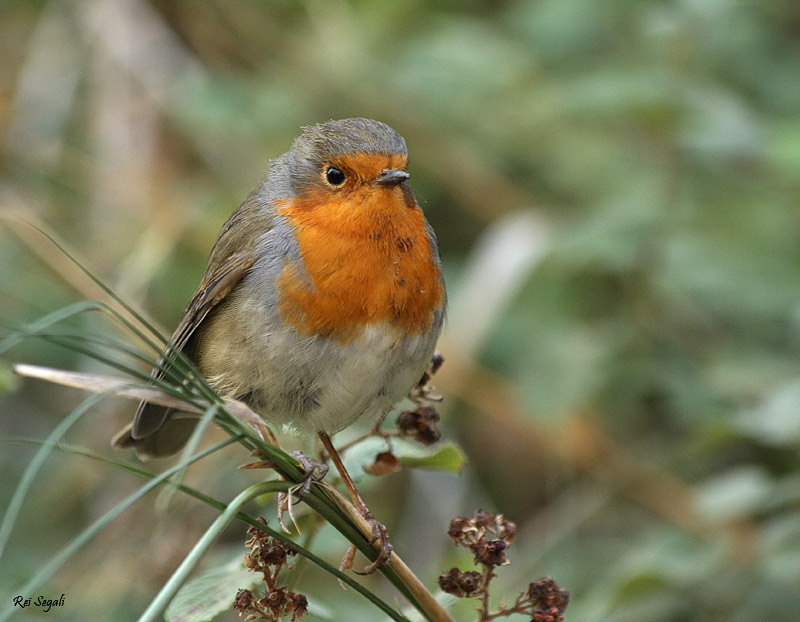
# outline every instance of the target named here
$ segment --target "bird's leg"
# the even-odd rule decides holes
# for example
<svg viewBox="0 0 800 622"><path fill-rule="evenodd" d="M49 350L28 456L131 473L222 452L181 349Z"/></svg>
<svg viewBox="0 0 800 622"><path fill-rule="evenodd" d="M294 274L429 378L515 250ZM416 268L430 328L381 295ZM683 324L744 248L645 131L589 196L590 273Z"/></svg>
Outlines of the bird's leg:
<svg viewBox="0 0 800 622"><path fill-rule="evenodd" d="M278 494L278 510L279 524L284 532L291 533L284 523L284 513L288 513L299 535L301 531L294 517L292 506L301 501L309 494L312 483L322 481L329 470L328 465L311 459L304 455L300 450L293 451L290 455L300 462L303 474L299 482L286 491ZM296 491L296 500L291 499Z"/></svg>
<svg viewBox="0 0 800 622"><path fill-rule="evenodd" d="M324 479L328 471L328 465L309 458L299 451L290 453L299 462L304 473L297 485L289 489L287 493L278 493L278 510L279 522L283 530L289 532L283 520L284 513L288 511L292 521L297 526L291 511L292 501L291 497L293 490L299 490L295 503L299 502L309 494L311 485ZM262 440L276 447L281 448L273 432L265 425L256 423L254 425ZM239 469L271 468L275 466L269 459L252 462L241 466ZM260 450L255 450L252 455L264 458Z"/></svg>
<svg viewBox="0 0 800 622"><path fill-rule="evenodd" d="M298 450L291 452L290 455L299 461L304 473L300 482L301 486L299 492L297 502L301 501L309 494L312 483L318 482L324 479L329 469L328 464L311 459Z"/></svg>
<svg viewBox="0 0 800 622"><path fill-rule="evenodd" d="M340 474L357 509L371 526L372 532L372 539L371 544L379 543L379 556L363 570L363 574L370 574L388 562L392 552L392 548L385 526L376 520L366 505L347 471L339 454L333 445L329 435L324 432L318 432L319 437L326 451ZM342 562L342 570L352 567L354 552L352 545Z"/></svg>
<svg viewBox="0 0 800 622"><path fill-rule="evenodd" d="M304 472L303 475L298 483L300 492L298 501L301 501L310 491L312 483L322 481L330 468L325 464L307 457L299 450L289 454L299 462ZM280 449L277 439L269 428L260 424L255 424L260 437L266 442ZM274 468L275 465L269 460L261 460L243 465L238 468L242 469L269 468ZM253 453L254 456L265 457L257 448Z"/></svg>

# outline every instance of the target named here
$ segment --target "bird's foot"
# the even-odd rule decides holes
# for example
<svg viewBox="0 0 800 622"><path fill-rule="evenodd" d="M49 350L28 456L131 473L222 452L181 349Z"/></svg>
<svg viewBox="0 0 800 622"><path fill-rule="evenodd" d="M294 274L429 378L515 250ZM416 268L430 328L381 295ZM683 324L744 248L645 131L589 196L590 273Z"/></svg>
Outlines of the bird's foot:
<svg viewBox="0 0 800 622"><path fill-rule="evenodd" d="M304 473L300 480L285 492L279 493L277 498L278 506L278 519L283 532L292 533L287 527L284 518L287 512L297 532L302 533L294 517L292 507L301 501L310 493L311 485L324 479L329 469L328 465L309 458L299 451L294 451L290 455L299 461Z"/></svg>
<svg viewBox="0 0 800 622"><path fill-rule="evenodd" d="M378 551L378 556L361 571L353 570L356 574L365 575L371 574L385 565L389 562L393 548L389 539L388 532L386 528L383 524L376 520L369 510L365 508L363 515L365 519L370 525L372 533L371 545L377 545ZM342 560L340 567L341 572L352 568L355 555L357 550L355 545L351 545Z"/></svg>
<svg viewBox="0 0 800 622"><path fill-rule="evenodd" d="M298 491L296 503L303 500L310 492L311 484L322 481L328 473L329 467L327 464L311 459L298 450L289 454L298 461L303 469L304 473L301 479L293 488Z"/></svg>

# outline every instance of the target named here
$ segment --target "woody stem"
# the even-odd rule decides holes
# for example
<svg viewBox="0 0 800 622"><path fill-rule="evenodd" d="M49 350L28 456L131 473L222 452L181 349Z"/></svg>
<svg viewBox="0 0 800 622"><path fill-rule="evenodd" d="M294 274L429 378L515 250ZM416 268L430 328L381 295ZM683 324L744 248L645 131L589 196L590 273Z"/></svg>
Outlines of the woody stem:
<svg viewBox="0 0 800 622"><path fill-rule="evenodd" d="M354 503L364 517L370 515L368 508L357 490L353 481L346 469L342 460L338 452L333 445L329 435L321 430L318 435L325 449L338 471Z"/></svg>

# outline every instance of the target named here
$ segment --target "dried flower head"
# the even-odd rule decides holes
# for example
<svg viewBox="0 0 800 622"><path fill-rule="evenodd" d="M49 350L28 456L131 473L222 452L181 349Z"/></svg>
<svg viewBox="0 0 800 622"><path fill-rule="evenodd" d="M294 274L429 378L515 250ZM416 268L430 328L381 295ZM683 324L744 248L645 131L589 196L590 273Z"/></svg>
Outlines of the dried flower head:
<svg viewBox="0 0 800 622"><path fill-rule="evenodd" d="M289 545L273 538L258 528L251 526L248 530L248 538L245 544L250 549L244 560L245 566L252 572L262 573L267 592L259 599L249 590L243 589L237 593L233 607L241 616L247 614L246 622L257 622L261 621L278 622L290 614L292 622L298 622L307 611L307 600L305 596L276 584L278 575L284 567L291 568L287 560L291 556L296 555L296 551ZM259 518L259 523L267 524L263 518Z"/></svg>
<svg viewBox="0 0 800 622"><path fill-rule="evenodd" d="M233 608L241 614L250 609L256 600L251 591L247 589L239 589L235 598Z"/></svg>
<svg viewBox="0 0 800 622"><path fill-rule="evenodd" d="M502 540L491 540L489 541L483 541L477 544L473 549L475 556L475 562L487 566L501 566L510 563L506 557L505 552L508 545Z"/></svg>
<svg viewBox="0 0 800 622"><path fill-rule="evenodd" d="M478 540L478 530L471 519L464 517L457 517L452 519L448 531L448 535L453 539L456 544L466 543L465 546L469 546Z"/></svg>
<svg viewBox="0 0 800 622"><path fill-rule="evenodd" d="M531 603L534 622L563 622L563 614L569 602L569 593L557 585L553 579L546 577L538 580L530 584L528 591L528 597Z"/></svg>
<svg viewBox="0 0 800 622"><path fill-rule="evenodd" d="M468 597L474 595L480 588L482 584L480 573L473 571L463 571L455 567L441 575L438 580L439 587L445 592L460 597Z"/></svg>
<svg viewBox="0 0 800 622"><path fill-rule="evenodd" d="M448 534L454 541L458 545L464 546L472 550L475 555L475 561L486 566L499 566L509 563L505 555L506 548L516 539L516 525L512 522L505 519L502 514L494 514L481 510L477 510L472 518L457 517L451 521Z"/></svg>
<svg viewBox="0 0 800 622"><path fill-rule="evenodd" d="M412 437L423 445L432 445L440 440L441 434L437 426L440 416L434 407L425 403L415 410L411 411L405 411L399 414L396 420L397 427L401 435L407 437Z"/></svg>

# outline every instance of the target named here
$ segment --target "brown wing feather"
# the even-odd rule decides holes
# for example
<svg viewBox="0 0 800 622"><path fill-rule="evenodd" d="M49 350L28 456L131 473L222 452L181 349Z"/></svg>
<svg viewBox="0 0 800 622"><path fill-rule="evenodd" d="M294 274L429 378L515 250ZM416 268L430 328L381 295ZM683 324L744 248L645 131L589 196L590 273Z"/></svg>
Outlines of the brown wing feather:
<svg viewBox="0 0 800 622"><path fill-rule="evenodd" d="M258 207L257 195L254 191L228 219L219 234L210 255L206 273L200 285L188 304L180 321L170 340L170 345L163 354L152 374L153 380L162 378L171 366L170 358L175 358L173 353L184 351L198 328L214 307L230 293L257 259L256 241L259 236L253 230L263 234L273 227L273 214ZM140 402L127 438L122 433L116 445L129 445L156 433L162 428L173 410L145 402Z"/></svg>
<svg viewBox="0 0 800 622"><path fill-rule="evenodd" d="M254 258L231 257L231 264L206 285L205 280L190 302L177 328L170 340L168 351L163 354L151 376L155 380L163 378L166 370L172 366L170 359L175 357L174 353L183 351L192 336L213 307L224 299L254 262ZM136 413L131 431L132 438L137 440L153 434L162 427L171 410L164 407L146 402L141 402Z"/></svg>

